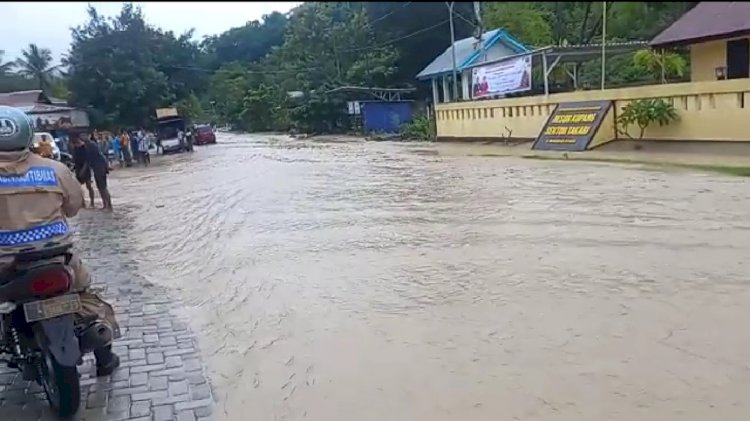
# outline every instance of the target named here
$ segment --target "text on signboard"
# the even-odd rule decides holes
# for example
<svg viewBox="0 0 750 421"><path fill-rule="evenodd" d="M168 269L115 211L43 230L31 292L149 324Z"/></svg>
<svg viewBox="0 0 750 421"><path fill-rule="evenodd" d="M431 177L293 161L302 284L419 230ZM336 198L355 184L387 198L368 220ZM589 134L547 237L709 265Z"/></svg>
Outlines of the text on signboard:
<svg viewBox="0 0 750 421"><path fill-rule="evenodd" d="M552 120L552 123L588 123L596 121L597 113L587 113L585 114L567 114L555 115Z"/></svg>
<svg viewBox="0 0 750 421"><path fill-rule="evenodd" d="M545 129L544 135L565 135L584 136L588 134L591 128L590 126L550 126Z"/></svg>

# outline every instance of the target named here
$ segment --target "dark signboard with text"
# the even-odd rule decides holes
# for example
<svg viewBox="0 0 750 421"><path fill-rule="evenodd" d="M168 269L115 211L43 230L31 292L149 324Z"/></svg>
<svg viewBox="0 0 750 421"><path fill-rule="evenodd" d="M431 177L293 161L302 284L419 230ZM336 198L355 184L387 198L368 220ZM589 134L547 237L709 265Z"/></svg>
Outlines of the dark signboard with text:
<svg viewBox="0 0 750 421"><path fill-rule="evenodd" d="M543 150L576 151L582 151L586 150L602 123L611 105L611 101L588 101L584 102L560 103L546 122L532 149Z"/></svg>

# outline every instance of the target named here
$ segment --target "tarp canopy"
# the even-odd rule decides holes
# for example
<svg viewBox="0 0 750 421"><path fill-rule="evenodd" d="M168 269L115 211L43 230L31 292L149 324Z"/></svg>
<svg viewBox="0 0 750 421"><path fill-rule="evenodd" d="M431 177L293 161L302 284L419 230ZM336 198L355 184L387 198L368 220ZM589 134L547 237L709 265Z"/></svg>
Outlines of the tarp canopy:
<svg viewBox="0 0 750 421"><path fill-rule="evenodd" d="M169 117L180 117L176 108L161 108L155 110L157 120L158 119L163 119Z"/></svg>

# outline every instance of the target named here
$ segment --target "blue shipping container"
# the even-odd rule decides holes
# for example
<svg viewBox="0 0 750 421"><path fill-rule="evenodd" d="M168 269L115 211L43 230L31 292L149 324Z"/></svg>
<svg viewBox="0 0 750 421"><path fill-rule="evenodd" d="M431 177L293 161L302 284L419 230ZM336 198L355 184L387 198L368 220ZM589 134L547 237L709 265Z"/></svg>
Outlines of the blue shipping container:
<svg viewBox="0 0 750 421"><path fill-rule="evenodd" d="M361 106L365 133L398 133L402 125L409 123L412 119L412 101L395 101L393 102L364 102Z"/></svg>

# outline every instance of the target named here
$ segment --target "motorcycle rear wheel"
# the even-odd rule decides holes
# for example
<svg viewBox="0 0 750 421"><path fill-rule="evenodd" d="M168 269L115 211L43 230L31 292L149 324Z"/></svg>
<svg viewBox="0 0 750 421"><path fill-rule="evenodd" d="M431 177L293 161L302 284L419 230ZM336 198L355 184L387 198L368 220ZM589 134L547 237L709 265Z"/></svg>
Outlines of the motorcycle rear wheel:
<svg viewBox="0 0 750 421"><path fill-rule="evenodd" d="M65 367L60 365L50 353L44 352L44 358L40 363L40 377L42 385L50 405L60 418L68 418L73 416L79 409L81 396L79 374L78 376L77 366L69 367Z"/></svg>

